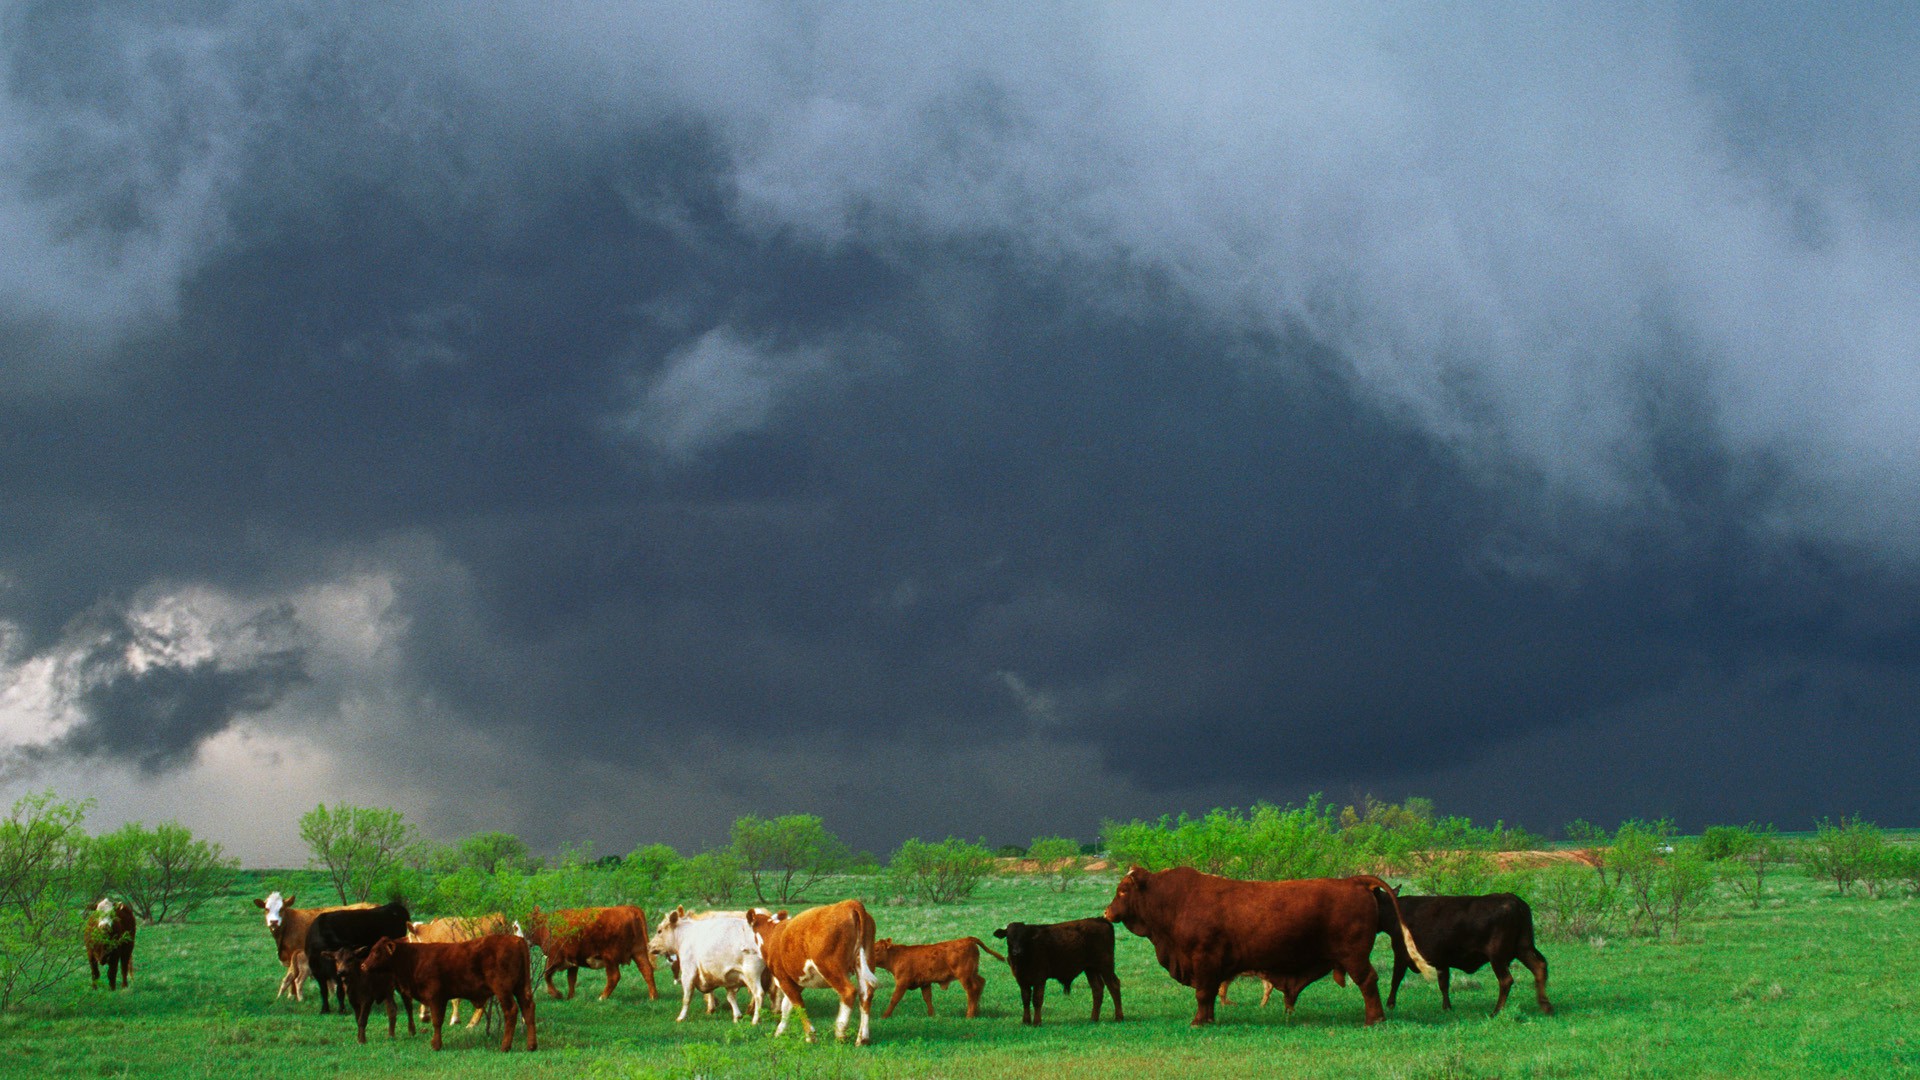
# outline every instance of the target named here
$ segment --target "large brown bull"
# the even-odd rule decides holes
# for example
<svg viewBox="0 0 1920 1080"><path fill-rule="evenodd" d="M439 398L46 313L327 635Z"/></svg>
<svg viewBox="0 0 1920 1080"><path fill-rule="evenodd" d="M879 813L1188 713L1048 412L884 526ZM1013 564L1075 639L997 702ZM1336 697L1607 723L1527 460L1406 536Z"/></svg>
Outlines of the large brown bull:
<svg viewBox="0 0 1920 1080"><path fill-rule="evenodd" d="M1195 1027L1213 1022L1216 997L1222 984L1243 973L1257 973L1297 994L1300 988L1337 969L1353 979L1363 993L1367 1025L1385 1018L1369 953L1382 922L1375 901L1376 891L1394 898L1387 883L1374 876L1268 882L1230 880L1183 867L1152 873L1136 865L1122 878L1103 916L1152 942L1159 962L1175 980L1194 989L1196 997ZM1424 975L1432 971L1411 937L1406 940L1409 957Z"/></svg>

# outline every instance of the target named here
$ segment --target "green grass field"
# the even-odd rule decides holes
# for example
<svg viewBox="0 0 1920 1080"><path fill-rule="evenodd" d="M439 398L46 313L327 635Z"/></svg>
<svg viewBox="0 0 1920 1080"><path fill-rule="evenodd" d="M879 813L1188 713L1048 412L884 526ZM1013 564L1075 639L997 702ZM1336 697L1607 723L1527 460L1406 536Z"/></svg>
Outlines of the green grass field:
<svg viewBox="0 0 1920 1080"><path fill-rule="evenodd" d="M1214 1028L1191 1030L1192 994L1157 967L1149 943L1120 930L1118 947L1127 1021L1091 1025L1086 987L1048 992L1045 1028L1021 1026L1018 991L1003 965L984 957L983 1017L965 1021L960 988L936 991L937 1017L927 1019L914 992L890 1021L875 1020L876 1046L832 1045L833 997L809 991L809 1013L824 1026L821 1044L805 1045L796 1025L778 1042L770 1031L699 1014L677 1025L678 988L661 972L661 1000L649 1001L631 968L612 1002L596 1002L603 975L583 971L580 996L569 1002L538 998L539 1051L500 1054L497 1035L449 1028L444 1052L431 1052L425 1035L387 1040L382 1016L370 1025L368 1046L354 1042L351 1019L273 997L281 971L251 896L264 895L260 875L246 875L228 900L206 908L193 924L141 928L132 990L110 993L80 977L0 1019L0 1074L10 1077L565 1077L1102 1077L1217 1076L1522 1077L1883 1076L1920 1073L1920 900L1837 898L1830 886L1786 874L1770 903L1756 911L1722 897L1676 943L1636 938L1574 943L1544 941L1557 1016L1539 1016L1522 969L1506 1012L1489 1020L1495 985L1489 972L1454 977L1455 1012L1443 1013L1434 987L1411 975L1388 1022L1364 1029L1359 991L1323 980L1306 990L1290 1023L1278 1004L1258 1008L1258 982L1242 982ZM1097 914L1111 894L1112 876L1096 876L1064 895L1026 878L992 879L965 905L933 907L870 902L882 936L917 942L989 932L1010 920L1047 921ZM1392 960L1382 937L1373 958L1385 977ZM880 1004L892 993L891 979L881 973Z"/></svg>

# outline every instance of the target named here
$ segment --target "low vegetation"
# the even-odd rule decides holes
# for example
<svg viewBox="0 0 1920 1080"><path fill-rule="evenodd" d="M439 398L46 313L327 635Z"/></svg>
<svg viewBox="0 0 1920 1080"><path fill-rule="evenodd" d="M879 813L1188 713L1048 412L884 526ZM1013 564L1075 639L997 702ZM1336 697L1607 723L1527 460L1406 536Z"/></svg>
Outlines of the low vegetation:
<svg viewBox="0 0 1920 1080"><path fill-rule="evenodd" d="M1556 1017L1542 1017L1524 999L1490 1022L1491 973L1454 975L1455 1012L1443 1012L1429 987L1408 985L1385 1026L1362 1029L1358 993L1323 980L1308 988L1292 1021L1243 985L1214 1029L1191 1031L1192 993L1166 976L1146 941L1121 933L1118 958L1129 1018L1123 1025L1087 1025L1085 987L1050 999L1046 1028L1021 1027L1017 992L1001 964L989 961L983 1017L962 1020L960 992L937 993L935 1018L908 1008L876 1026L877 1047L813 1046L700 1014L676 1026L674 992L650 1002L630 979L610 1002L539 1000L540 1052L500 1055L480 1032L449 1032L447 1050L434 1056L420 1038L355 1044L348 1024L272 994L281 970L250 901L274 888L318 896L338 890L332 868L223 872L209 897L141 930L133 990L112 993L89 986L78 944L79 905L104 882L116 836L87 837L87 807L46 794L15 804L0 837L0 1075L187 1077L238 1069L280 1076L885 1076L1336 1075L1399 1077L1890 1075L1920 1067L1920 1045L1906 1029L1920 998L1907 975L1920 959L1920 886L1897 876L1916 851L1909 837L1848 819L1794 837L1763 826L1725 826L1688 838L1661 820L1578 827L1579 849L1437 815L1427 803L1273 806L1106 826L1096 858L1071 839L1046 836L997 858L978 842L910 840L882 866L849 850L818 820L751 819L718 848L689 855L652 843L621 856L597 856L583 845L542 861L506 833L476 837L447 848L402 850L386 875L422 917L622 902L699 907L787 897L798 905L864 898L884 935L906 942L982 936L1010 921L1051 921L1097 914L1127 862L1164 866L1185 858L1249 878L1283 867L1379 872L1415 892L1511 890L1529 899L1551 965ZM1384 937L1373 961L1392 970ZM812 1002L816 1020L833 1012L825 998Z"/></svg>

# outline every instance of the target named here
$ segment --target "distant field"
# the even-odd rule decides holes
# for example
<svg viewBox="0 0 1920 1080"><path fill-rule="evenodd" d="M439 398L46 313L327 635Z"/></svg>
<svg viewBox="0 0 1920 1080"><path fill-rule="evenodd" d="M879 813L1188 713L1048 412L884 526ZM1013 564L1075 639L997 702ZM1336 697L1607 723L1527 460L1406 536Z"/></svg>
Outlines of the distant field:
<svg viewBox="0 0 1920 1080"><path fill-rule="evenodd" d="M501 1055L494 1036L449 1028L446 1051L432 1053L424 1035L387 1040L382 1016L366 1047L354 1043L351 1020L272 997L281 971L251 897L265 893L255 874L192 925L141 928L132 991L91 990L83 976L0 1021L0 1073L10 1077L555 1077L1096 1077L1124 1080L1166 1076L1485 1077L1883 1076L1920 1073L1920 901L1839 899L1828 886L1788 874L1774 900L1757 912L1723 897L1678 944L1635 939L1574 944L1545 941L1558 1016L1540 1017L1523 971L1505 1014L1489 1020L1495 982L1487 972L1454 978L1455 1013L1442 1013L1435 989L1412 975L1387 1023L1363 1030L1360 994L1324 980L1306 991L1292 1023L1274 1006L1258 1009L1258 983L1243 982L1215 1028L1191 1030L1192 994L1157 967L1148 943L1121 930L1118 940L1127 1022L1089 1025L1087 988L1048 993L1046 1027L1022 1028L1017 990L1002 964L987 959L983 1017L965 1021L961 990L936 991L938 1017L927 1019L913 993L890 1021L875 1021L876 1046L804 1045L797 1028L775 1043L769 1022L757 1029L698 1014L676 1026L677 990L662 971L660 1001L649 1001L631 968L612 1003L595 1002L603 975L585 971L575 1001L537 1000L541 1050ZM1050 921L1098 913L1112 892L1110 874L1063 895L1025 878L990 881L964 906L897 906L867 898L883 935L912 942L989 933L1010 920ZM810 1014L830 1032L834 1007L827 991L810 991ZM1384 937L1373 956L1384 975L1392 969ZM893 988L882 972L881 1004Z"/></svg>

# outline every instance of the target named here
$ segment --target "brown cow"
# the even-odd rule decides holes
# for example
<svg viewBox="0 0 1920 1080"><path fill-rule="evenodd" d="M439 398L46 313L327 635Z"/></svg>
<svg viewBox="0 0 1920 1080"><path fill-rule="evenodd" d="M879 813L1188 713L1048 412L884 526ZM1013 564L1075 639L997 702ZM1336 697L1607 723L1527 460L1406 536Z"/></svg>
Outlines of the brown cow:
<svg viewBox="0 0 1920 1080"><path fill-rule="evenodd" d="M425 922L415 922L410 924L407 940L412 943L443 943L471 940L485 936L512 932L503 913L494 912L485 915L469 917L444 917ZM449 1023L458 1024L458 1011L460 1002L456 999L450 1003ZM469 1028L480 1023L485 1013L485 1008L474 1011L467 1025ZM420 1006L420 1020L428 1020L426 1005Z"/></svg>
<svg viewBox="0 0 1920 1080"><path fill-rule="evenodd" d="M565 909L543 914L537 906L530 915L525 926L525 939L542 950L546 960L545 981L550 994L557 999L562 997L552 981L557 970L566 970L568 986L565 998L574 997L579 967L605 968L608 980L599 1000L609 999L620 981L622 964L634 963L647 983L649 999L659 998L654 975L655 967L648 948L649 928L645 911L635 904L609 907Z"/></svg>
<svg viewBox="0 0 1920 1080"><path fill-rule="evenodd" d="M978 1017L979 998L986 981L978 973L979 953L983 951L1003 962L1007 959L977 938L970 936L931 944L915 945L896 944L890 939L875 940L872 961L873 968L888 971L894 976L895 990L881 1018L889 1018L906 992L917 988L921 991L929 1018L934 1015L932 988L936 983L943 989L959 980L966 993L966 1018Z"/></svg>
<svg viewBox="0 0 1920 1080"><path fill-rule="evenodd" d="M841 1002L835 1027L836 1039L844 1039L852 1010L857 1006L861 1014L856 1045L870 1045L870 1004L878 980L870 965L875 943L875 923L862 902L856 899L810 909L790 918L756 909L747 912L748 923L758 940L771 978L781 992L781 1018L774 1035L783 1035L792 1012L799 1011L807 1042L815 1041L815 1033L800 996L805 988L832 988Z"/></svg>
<svg viewBox="0 0 1920 1080"><path fill-rule="evenodd" d="M1103 916L1153 943L1158 960L1175 980L1194 989L1197 1005L1193 1026L1213 1023L1215 1000L1222 983L1242 973L1260 973L1273 980L1297 980L1292 993L1334 970L1341 970L1359 986L1365 1002L1365 1022L1370 1025L1384 1018L1369 953L1381 922L1373 899L1377 890L1393 897L1388 884L1374 876L1270 882L1233 880L1178 867L1155 873L1135 865L1123 876ZM1409 937L1409 957L1424 975L1432 970Z"/></svg>
<svg viewBox="0 0 1920 1080"><path fill-rule="evenodd" d="M265 898L255 898L252 902L264 910L267 929L276 942L279 957L285 968L275 1000L291 994L297 1002L304 1002L303 986L310 973L305 953L306 937L314 918L328 911L371 908L375 905L367 903L303 909L293 908L294 894L283 896L276 890Z"/></svg>
<svg viewBox="0 0 1920 1080"><path fill-rule="evenodd" d="M374 944L357 968L368 975L389 975L396 991L429 1006L432 1029L431 1048L440 1051L447 1003L456 998L470 1001L477 1009L485 1002L498 1001L505 1022L501 1051L510 1051L517 1015L525 1012L528 1052L537 1049L530 951L526 939L508 933L453 943L410 943L386 937Z"/></svg>
<svg viewBox="0 0 1920 1080"><path fill-rule="evenodd" d="M90 911L90 915L84 927L83 939L92 974L92 984L97 987L102 965L106 967L110 991L130 984L132 957L136 934L136 923L132 908L125 902L116 903L103 897Z"/></svg>

